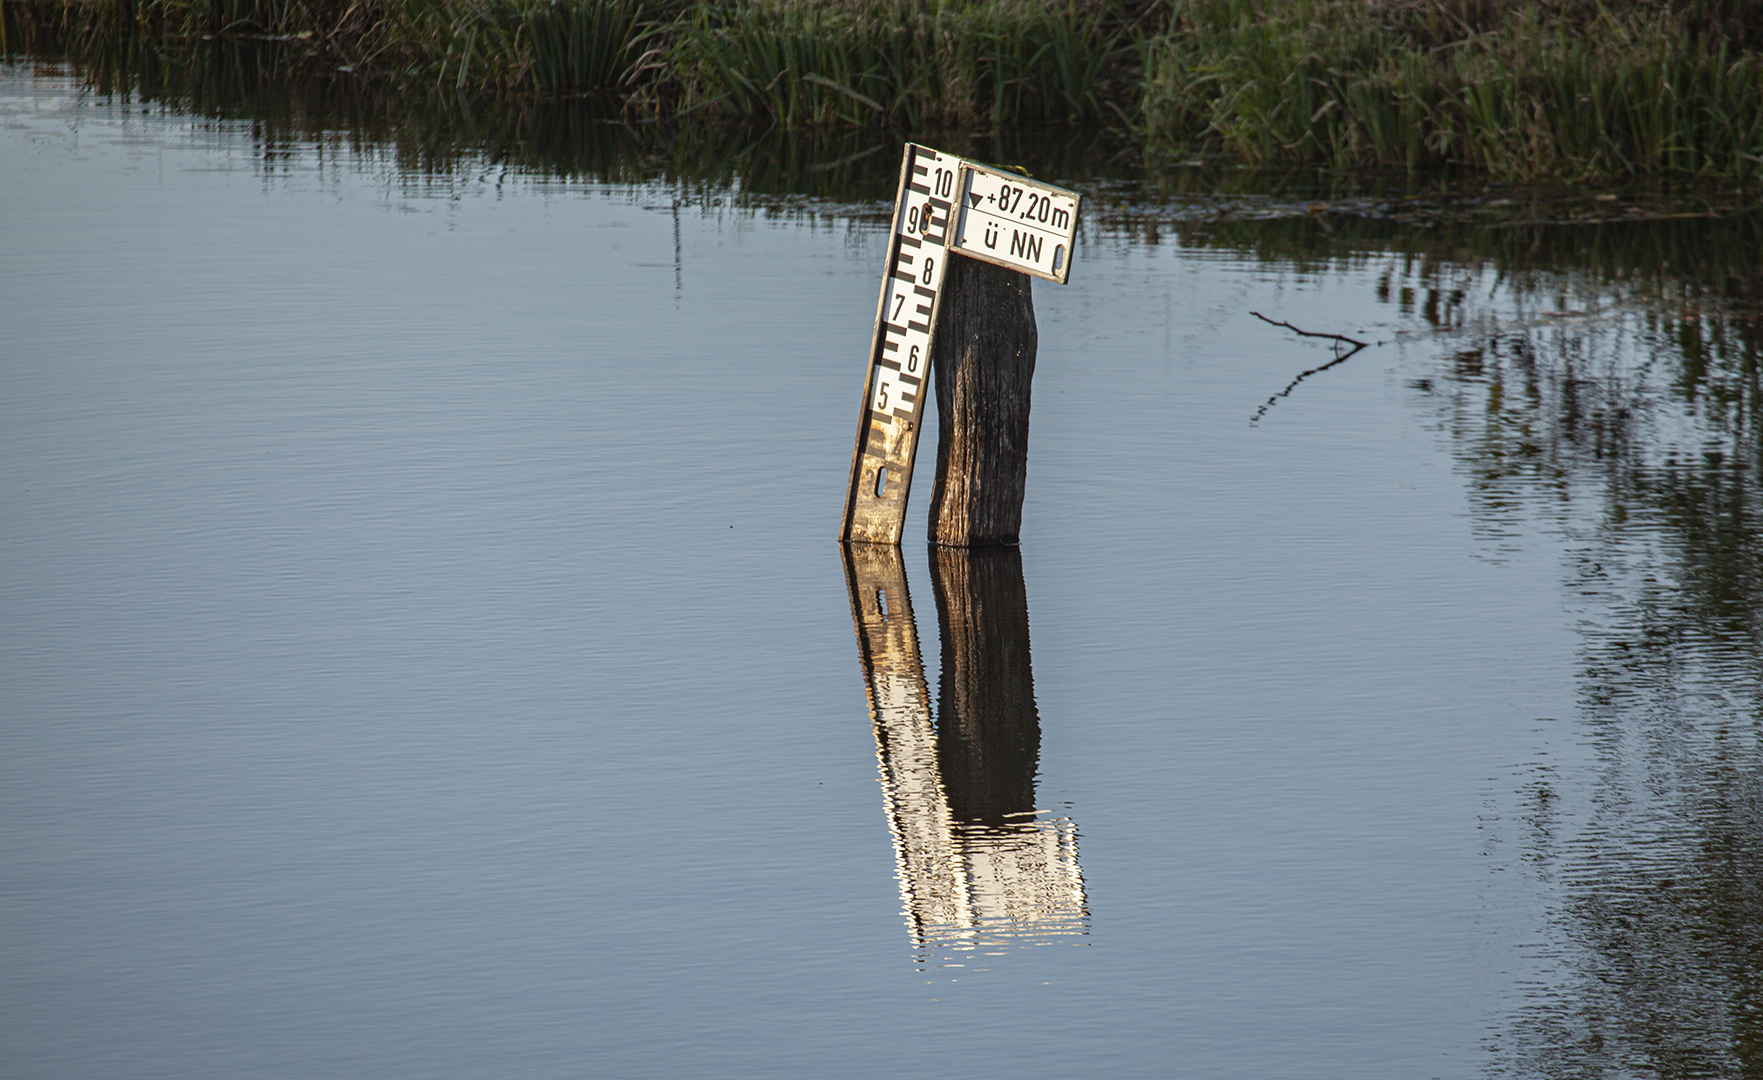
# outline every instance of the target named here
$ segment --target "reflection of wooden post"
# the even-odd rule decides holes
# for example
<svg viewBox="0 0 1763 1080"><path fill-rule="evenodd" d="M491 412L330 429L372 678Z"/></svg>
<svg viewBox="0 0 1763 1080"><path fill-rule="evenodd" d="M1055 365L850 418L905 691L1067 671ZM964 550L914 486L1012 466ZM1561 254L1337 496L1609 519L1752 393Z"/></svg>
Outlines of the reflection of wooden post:
<svg viewBox="0 0 1763 1080"><path fill-rule="evenodd" d="M1034 813L1039 727L1032 691L1025 592L1018 553L1010 547L986 551L939 550L933 563L944 663L940 722L933 721L900 551L896 545L844 544L846 571L877 746L886 815L893 840L904 911L922 961L935 949L971 950L1012 940L1039 941L1086 933L1087 909L1072 820Z"/></svg>
<svg viewBox="0 0 1763 1080"><path fill-rule="evenodd" d="M977 551L943 548L933 552L931 566L942 647L942 673L938 711L938 758L943 782L955 820L1002 826L1010 816L1034 812L1040 729L1033 689L1026 594L1019 550L1008 546Z"/></svg>
<svg viewBox="0 0 1763 1080"><path fill-rule="evenodd" d="M929 519L929 540L938 546L971 547L1014 544L1018 542L1026 484L1030 392L1038 341L1029 275L967 258L950 258L946 269L932 363L939 413L938 463Z"/></svg>
<svg viewBox="0 0 1763 1080"><path fill-rule="evenodd" d="M942 647L942 678L937 720L938 769L949 815L955 823L976 934L967 940L977 944L988 938L1035 938L1084 933L1087 914L1083 883L1077 860L1076 830L1069 818L1040 816L1035 807L1040 728L1033 690L1027 605L1020 553L1011 546L982 550L936 549L931 563Z"/></svg>

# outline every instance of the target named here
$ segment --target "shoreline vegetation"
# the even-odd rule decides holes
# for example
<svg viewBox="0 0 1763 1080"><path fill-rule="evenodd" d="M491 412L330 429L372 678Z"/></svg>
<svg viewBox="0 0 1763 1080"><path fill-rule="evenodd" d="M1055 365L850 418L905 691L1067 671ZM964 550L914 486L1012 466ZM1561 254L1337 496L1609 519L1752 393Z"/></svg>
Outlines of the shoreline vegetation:
<svg viewBox="0 0 1763 1080"><path fill-rule="evenodd" d="M258 78L346 81L383 92L598 101L626 122L757 125L795 131L875 129L980 133L1047 127L1106 129L1117 142L1158 160L1277 167L1460 169L1506 180L1612 181L1677 177L1745 184L1763 178L1763 4L1742 0L0 0L0 54L71 59L94 83L128 85L154 70L162 87L216 65L217 53L248 51Z"/></svg>

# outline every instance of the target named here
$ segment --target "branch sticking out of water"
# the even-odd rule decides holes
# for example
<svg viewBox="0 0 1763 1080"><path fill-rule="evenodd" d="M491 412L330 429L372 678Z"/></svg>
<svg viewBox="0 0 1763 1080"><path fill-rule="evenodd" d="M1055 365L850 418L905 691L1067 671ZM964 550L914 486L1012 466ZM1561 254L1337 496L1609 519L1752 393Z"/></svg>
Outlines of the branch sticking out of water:
<svg viewBox="0 0 1763 1080"><path fill-rule="evenodd" d="M1257 312L1251 311L1250 314L1272 325L1287 328L1302 336L1317 338L1331 339L1337 342L1352 345L1359 349L1367 348L1369 343L1336 334L1305 331L1294 326L1288 322L1271 320Z"/></svg>
<svg viewBox="0 0 1763 1080"><path fill-rule="evenodd" d="M1276 402L1279 398L1288 397L1300 383L1310 376L1327 370L1344 362L1365 348L1369 347L1369 343L1336 334L1304 331L1287 322L1272 320L1252 310L1251 314L1269 324L1286 328L1302 336L1333 340L1334 358L1330 362L1301 372L1281 391L1269 397L1249 421L1252 425L1258 422ZM1353 346L1348 351L1341 353L1342 345Z"/></svg>

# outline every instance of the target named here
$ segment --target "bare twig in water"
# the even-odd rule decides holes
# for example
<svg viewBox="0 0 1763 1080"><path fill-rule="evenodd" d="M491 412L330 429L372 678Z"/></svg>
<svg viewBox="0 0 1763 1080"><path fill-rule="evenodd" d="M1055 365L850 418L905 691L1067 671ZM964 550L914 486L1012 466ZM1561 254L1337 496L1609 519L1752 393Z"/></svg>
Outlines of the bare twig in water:
<svg viewBox="0 0 1763 1080"><path fill-rule="evenodd" d="M1269 324L1286 328L1302 336L1329 339L1334 342L1335 357L1330 362L1302 372L1295 377L1283 390L1269 397L1250 420L1251 425L1257 423L1280 398L1289 396L1298 385L1308 377L1339 365L1370 345L1368 343L1337 334L1304 331L1286 322L1271 320L1257 312L1249 313ZM1342 344L1353 346L1344 353L1340 351Z"/></svg>
<svg viewBox="0 0 1763 1080"><path fill-rule="evenodd" d="M1287 322L1271 320L1257 312L1251 311L1250 314L1272 325L1287 328L1300 335L1307 337L1331 339L1338 342L1352 345L1359 349L1368 347L1369 343L1356 340L1339 334L1311 332L1300 329Z"/></svg>

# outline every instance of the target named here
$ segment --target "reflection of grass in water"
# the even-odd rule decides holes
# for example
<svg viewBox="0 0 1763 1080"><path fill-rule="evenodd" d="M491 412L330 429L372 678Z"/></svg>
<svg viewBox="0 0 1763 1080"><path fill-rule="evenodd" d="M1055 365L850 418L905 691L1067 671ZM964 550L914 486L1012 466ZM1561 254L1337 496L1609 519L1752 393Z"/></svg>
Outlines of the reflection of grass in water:
<svg viewBox="0 0 1763 1080"><path fill-rule="evenodd" d="M1271 197L1250 193L1199 200L1179 192L1165 194L1167 205L1094 197L1085 211L1093 225L1126 237L1168 234L1185 246L1229 250L1296 268L1400 259L1408 287L1432 288L1454 271L1491 272L1511 290L1542 291L1571 280L1575 289L1608 287L1622 294L1609 302L1641 303L1645 297L1719 299L1737 311L1763 308L1763 215L1744 192L1727 201L1666 191L1630 193L1624 201L1605 203L1578 192L1519 192L1519 198L1491 198L1480 188L1461 196L1448 193L1308 202L1305 188L1293 194ZM1629 205L1646 209L1646 214L1626 212ZM1594 210L1605 216L1576 220Z"/></svg>
<svg viewBox="0 0 1763 1080"><path fill-rule="evenodd" d="M1512 200L1508 192L1429 228L1377 217L1293 215L1269 221L1173 221L1120 214L1115 229L1169 228L1186 242L1251 254L1308 273L1350 264L1376 275L1378 297L1429 328L1441 360L1409 389L1451 445L1479 545L1497 561L1516 535L1555 534L1568 546L1565 598L1580 636L1577 721L1569 738L1594 755L1588 772L1530 763L1515 773L1507 813L1484 819L1523 845L1519 862L1553 900L1538 960L1545 969L1489 1038L1490 1072L1565 1078L1592 1075L1753 1077L1763 1065L1763 456L1763 214L1569 225L1579 213L1609 213L1588 196Z"/></svg>
<svg viewBox="0 0 1763 1080"><path fill-rule="evenodd" d="M1383 268L1379 296L1438 328L1439 362L1408 388L1451 446L1479 546L1497 561L1516 535L1555 535L1567 548L1564 600L1580 639L1577 721L1565 736L1592 756L1583 773L1550 755L1516 768L1507 811L1484 820L1523 845L1518 863L1553 901L1539 959L1545 969L1489 1043L1498 1072L1542 1076L1755 1076L1763 1058L1763 690L1763 296L1756 291L1762 223L1756 214L1732 222L1662 221L1629 225L1420 230L1404 227L1381 239L1363 234L1334 257ZM1303 220L1259 225L1295 249L1297 229L1322 230Z"/></svg>
<svg viewBox="0 0 1763 1080"><path fill-rule="evenodd" d="M1521 358L1514 347L1485 367L1482 378L1517 384L1497 403L1500 417L1462 445L1477 488L1504 494L1569 539L1568 583L1581 636L1578 722L1573 730L1595 759L1584 783L1555 792L1553 775L1538 782L1523 859L1542 880L1555 884L1546 981L1516 1009L1501 1052L1525 1075L1755 1076L1763 1061L1763 835L1762 626L1757 618L1763 591L1763 503L1752 453L1748 462L1693 444L1675 458L1645 437L1602 442L1603 459L1586 452L1594 440L1563 422L1575 412L1588 419L1623 399L1608 382L1568 389L1559 354ZM1528 437L1547 439L1533 463L1519 463L1510 451L1528 420ZM1540 376L1541 394L1522 393L1524 379ZM1736 441L1754 452L1755 432ZM1472 400L1457 415L1480 411Z"/></svg>
<svg viewBox="0 0 1763 1080"><path fill-rule="evenodd" d="M1720 220L1670 220L1599 226L1554 224L1417 229L1374 220L1336 223L1337 237L1302 219L1224 229L1237 242L1259 227L1268 259L1319 245L1375 271L1382 263L1379 297L1438 330L1440 362L1409 388L1451 445L1479 545L1497 561L1514 535L1553 534L1567 546L1565 599L1580 637L1577 720L1570 737L1593 756L1586 773L1544 764L1517 772L1508 814L1487 819L1523 843L1522 866L1552 898L1542 980L1514 1004L1509 1024L1489 1040L1500 1070L1523 1075L1756 1076L1763 1054L1763 598L1763 292L1763 214Z"/></svg>
<svg viewBox="0 0 1763 1080"><path fill-rule="evenodd" d="M350 146L364 157L391 165L417 185L487 168L528 175L619 184L661 180L737 190L731 195L744 204L845 215L872 212L895 195L901 138L872 130L818 127L792 131L762 121L707 124L650 122L628 116L615 99L589 95L561 100L523 95L455 93L450 87L388 93L381 84L334 71L290 71L278 46L249 40L213 44L203 50L200 62L174 63L136 41L113 52L86 55L81 72L99 91L211 117L252 120L252 133L266 154L313 142ZM950 132L936 138L944 149L983 160L1021 163L1041 177L1081 177L1107 160L1093 132L1033 128L1021 137Z"/></svg>

